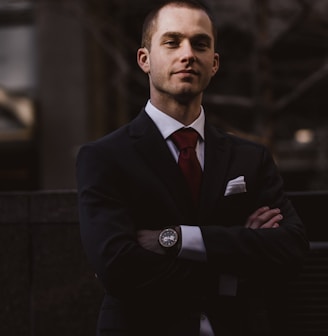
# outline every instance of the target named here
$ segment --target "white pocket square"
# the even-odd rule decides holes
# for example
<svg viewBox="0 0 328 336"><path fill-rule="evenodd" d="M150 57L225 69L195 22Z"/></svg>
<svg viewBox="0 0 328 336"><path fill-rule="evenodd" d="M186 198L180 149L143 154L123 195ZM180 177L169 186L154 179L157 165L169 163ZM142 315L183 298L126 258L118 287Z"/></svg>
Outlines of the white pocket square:
<svg viewBox="0 0 328 336"><path fill-rule="evenodd" d="M238 177L229 181L226 188L224 196L228 196L233 194L242 193L246 192L246 183L243 175Z"/></svg>

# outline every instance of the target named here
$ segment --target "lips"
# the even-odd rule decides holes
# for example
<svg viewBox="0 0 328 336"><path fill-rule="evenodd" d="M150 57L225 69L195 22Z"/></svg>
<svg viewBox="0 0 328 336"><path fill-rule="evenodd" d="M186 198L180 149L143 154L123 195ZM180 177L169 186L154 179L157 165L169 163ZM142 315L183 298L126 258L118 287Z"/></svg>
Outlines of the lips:
<svg viewBox="0 0 328 336"><path fill-rule="evenodd" d="M188 75L189 74L194 75L198 75L198 72L192 69L181 69L183 70L179 70L173 73L176 74L184 74Z"/></svg>

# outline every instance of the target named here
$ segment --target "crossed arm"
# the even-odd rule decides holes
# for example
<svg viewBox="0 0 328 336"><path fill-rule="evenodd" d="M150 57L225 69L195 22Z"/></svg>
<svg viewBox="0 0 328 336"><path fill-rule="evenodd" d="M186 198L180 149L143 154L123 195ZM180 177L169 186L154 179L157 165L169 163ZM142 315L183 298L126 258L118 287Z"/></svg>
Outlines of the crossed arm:
<svg viewBox="0 0 328 336"><path fill-rule="evenodd" d="M233 274L247 276L259 270L276 274L299 266L308 247L302 224L288 201L282 196L280 179L277 181L271 162L265 163L260 181L263 186L258 194L260 199L256 204L274 204L274 208L262 207L257 210L242 223L230 227L210 225L200 227L206 251L207 263L197 262L183 258L167 258L158 243L159 230L138 230L136 240L135 227L144 227L131 215L123 193L130 189L121 177L122 173L117 171L117 165L108 159L112 155L107 149L105 154L92 144L80 151L77 163L77 172L79 191L79 206L81 238L88 257L105 288L118 296L142 295L157 292L159 287L163 285L186 292L197 287L204 277L204 272L210 272L209 278L215 270L225 274ZM149 204L156 205L148 194L144 193L144 197L136 196L127 199L134 202L134 208L139 210L140 215L147 214L146 221L151 222L158 215L157 211L148 212ZM144 178L149 188L148 175L141 174L137 185ZM252 186L252 176L250 176L250 186ZM171 217L167 215L166 220L170 221ZM228 219L226 213L223 220ZM280 211L284 214L283 220Z"/></svg>
<svg viewBox="0 0 328 336"><path fill-rule="evenodd" d="M281 221L283 217L281 213L280 209L276 208L272 209L266 206L265 206L258 209L251 214L248 218L244 226L245 228L254 229L260 229L279 228L279 221ZM137 233L137 240L141 247L156 253L164 255L165 253L161 247L158 242L158 237L161 230L139 230Z"/></svg>

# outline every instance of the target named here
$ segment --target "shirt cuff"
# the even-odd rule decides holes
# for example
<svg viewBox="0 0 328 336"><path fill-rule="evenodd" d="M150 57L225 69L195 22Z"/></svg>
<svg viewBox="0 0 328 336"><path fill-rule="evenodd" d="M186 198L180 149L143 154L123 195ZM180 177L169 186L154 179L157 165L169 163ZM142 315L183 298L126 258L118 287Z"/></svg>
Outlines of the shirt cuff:
<svg viewBox="0 0 328 336"><path fill-rule="evenodd" d="M206 251L201 231L198 226L191 226L181 225L181 247L180 251L178 255L179 258L192 260L199 261L203 261L203 262L207 260Z"/></svg>

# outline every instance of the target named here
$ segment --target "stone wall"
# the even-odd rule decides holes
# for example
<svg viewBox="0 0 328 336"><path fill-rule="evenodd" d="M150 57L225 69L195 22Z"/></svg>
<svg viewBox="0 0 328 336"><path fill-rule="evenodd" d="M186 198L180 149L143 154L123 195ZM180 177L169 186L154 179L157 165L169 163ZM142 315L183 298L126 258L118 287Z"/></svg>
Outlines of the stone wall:
<svg viewBox="0 0 328 336"><path fill-rule="evenodd" d="M13 335L18 336L50 336L95 335L96 323L97 316L102 296L102 289L96 280L83 252L80 240L76 204L76 192L63 192L17 193L0 195L0 286L1 290L0 311L0 335L7 336Z"/></svg>

